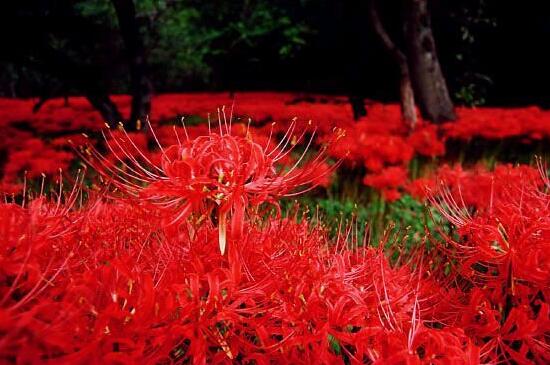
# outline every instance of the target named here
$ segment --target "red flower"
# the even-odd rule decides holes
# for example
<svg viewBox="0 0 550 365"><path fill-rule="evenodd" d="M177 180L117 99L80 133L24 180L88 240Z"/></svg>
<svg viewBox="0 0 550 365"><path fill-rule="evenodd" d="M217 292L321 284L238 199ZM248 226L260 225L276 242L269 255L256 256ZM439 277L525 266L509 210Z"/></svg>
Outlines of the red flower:
<svg viewBox="0 0 550 365"><path fill-rule="evenodd" d="M369 173L364 177L363 182L366 185L378 189L394 189L403 186L407 181L407 177L408 173L405 167L399 166L394 166L383 169L380 173Z"/></svg>
<svg viewBox="0 0 550 365"><path fill-rule="evenodd" d="M171 224L194 215L200 220L209 217L214 210L218 216L220 253L225 253L227 227L227 217L231 215L231 231L235 239L241 235L246 207L266 202L277 205L277 197L297 195L323 182L324 177L336 167L326 168L325 159L325 148L314 158L303 166L300 165L312 140L308 142L306 148L295 164L287 169L281 169L276 163L289 154L296 144L303 140L305 132L300 135L295 135L296 123L292 123L279 144L262 146L252 140L250 136L236 136L231 133L231 125L222 126L220 119L219 133L211 132L207 135L191 139L176 135L179 144L164 148L159 144L161 151L161 166L156 165L133 141L125 131L123 137L111 132L106 142L110 150L122 167L103 157L93 147L88 151L93 158L85 158L100 173L105 176L117 187L130 195L163 208L171 212Z"/></svg>
<svg viewBox="0 0 550 365"><path fill-rule="evenodd" d="M438 135L438 126L431 124L421 124L423 123L417 125L412 134L408 137L408 141L413 147L417 153L424 156L433 157L440 156L445 154L445 144L444 140L440 139Z"/></svg>
<svg viewBox="0 0 550 365"><path fill-rule="evenodd" d="M397 189L389 188L390 189L386 188L387 189L382 189L382 195L386 201L391 202L395 201L401 198L401 194Z"/></svg>
<svg viewBox="0 0 550 365"><path fill-rule="evenodd" d="M550 216L548 208L550 196L545 191L544 176L539 176L536 169L526 166L498 166L494 172L479 171L446 170L446 176L453 179L449 187L434 191L431 201L455 227L458 237L447 237L441 245L442 256L448 255L455 265L450 275L464 293L463 298L456 303L455 316L468 335L481 345L481 359L486 362L543 363L548 361L548 343L545 335L550 329L547 301L548 286L550 274Z"/></svg>

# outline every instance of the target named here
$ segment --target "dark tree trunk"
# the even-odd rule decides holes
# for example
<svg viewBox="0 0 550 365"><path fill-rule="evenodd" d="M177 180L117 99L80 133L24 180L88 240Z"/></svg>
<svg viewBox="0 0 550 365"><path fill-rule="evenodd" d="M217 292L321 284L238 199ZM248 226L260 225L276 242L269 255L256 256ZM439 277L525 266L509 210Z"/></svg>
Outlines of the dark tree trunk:
<svg viewBox="0 0 550 365"><path fill-rule="evenodd" d="M405 0L405 18L404 25L407 59L413 88L416 101L424 118L433 122L439 123L456 118L452 101L438 60L435 43L432 31L430 15L428 7L428 0Z"/></svg>
<svg viewBox="0 0 550 365"><path fill-rule="evenodd" d="M123 121L122 117L117 108L116 104L112 101L107 93L94 93L86 95L88 100L93 107L99 112L104 120L112 127L116 126L117 123Z"/></svg>
<svg viewBox="0 0 550 365"><path fill-rule="evenodd" d="M382 43L395 60L400 70L400 104L403 120L407 122L413 128L417 120L415 104L415 98L412 86L407 59L406 55L402 52L392 40L384 27L376 6L375 0L368 0L368 11L372 27L380 39Z"/></svg>
<svg viewBox="0 0 550 365"><path fill-rule="evenodd" d="M349 96L349 101L352 108L352 109L354 120L357 120L367 115L367 112L365 107L364 98L360 96L358 96L354 94Z"/></svg>
<svg viewBox="0 0 550 365"><path fill-rule="evenodd" d="M138 121L142 121L149 115L151 108L152 87L149 79L147 75L147 67L144 42L140 32L135 6L133 0L112 0L117 16L122 37L125 45L130 72L131 82L132 106L130 119L128 129L135 129L139 127Z"/></svg>

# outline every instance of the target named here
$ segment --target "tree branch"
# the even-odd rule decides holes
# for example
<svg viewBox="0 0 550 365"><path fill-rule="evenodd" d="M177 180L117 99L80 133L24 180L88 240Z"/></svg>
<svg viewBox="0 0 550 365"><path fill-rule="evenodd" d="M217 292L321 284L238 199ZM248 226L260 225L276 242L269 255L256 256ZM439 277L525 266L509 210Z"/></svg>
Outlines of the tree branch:
<svg viewBox="0 0 550 365"><path fill-rule="evenodd" d="M383 44L385 48L389 51L399 64L400 66L407 63L406 56L397 46L392 40L389 34L384 27L379 15L376 5L376 0L368 0L368 12L371 24L375 32L379 37Z"/></svg>
<svg viewBox="0 0 550 365"><path fill-rule="evenodd" d="M417 119L416 113L414 92L412 88L407 57L397 46L393 41L383 25L376 6L375 0L368 0L368 11L372 27L381 40L383 45L394 58L399 66L400 74L400 103L403 120L407 121L413 129Z"/></svg>

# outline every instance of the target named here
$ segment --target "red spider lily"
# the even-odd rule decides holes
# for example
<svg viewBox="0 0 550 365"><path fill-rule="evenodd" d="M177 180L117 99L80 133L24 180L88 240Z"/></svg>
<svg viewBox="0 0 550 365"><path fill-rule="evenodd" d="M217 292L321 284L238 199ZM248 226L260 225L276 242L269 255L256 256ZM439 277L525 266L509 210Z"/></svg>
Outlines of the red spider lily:
<svg viewBox="0 0 550 365"><path fill-rule="evenodd" d="M398 105L374 103L367 104L368 115L357 122L352 121L352 114L343 97L314 95L304 96L281 93L237 93L236 100L242 108L248 110L255 121L250 128L255 136L261 134L253 140L258 144L269 132L269 123L273 120L281 121L274 127L274 135L286 131L293 117L312 118L320 123L317 135L318 142L331 138L332 130L336 127L348 130L345 142L332 147L330 154L352 166L366 166L369 171L379 171L388 166L408 163L415 154L432 157L444 154L446 140L469 140L480 137L487 140L504 139L531 142L550 136L549 122L550 114L535 107L509 109L495 108L457 108L458 121L440 126L434 126L420 121L412 133L401 120ZM35 144L25 142L37 135L98 131L102 125L100 116L83 97L70 97L67 104L63 99L51 99L36 113L32 113L33 100L0 99L0 133L9 137L0 149L0 154L7 154L7 159L2 184L5 189L14 190L12 184L17 181L22 171L29 170L29 177L56 171L58 167L66 168L73 156L62 150L66 147L66 137L53 138L52 143ZM179 115L201 115L213 110L211 105L232 103L228 93L195 93L191 94L171 94L154 96L152 115L159 120L170 120ZM122 94L111 97L125 116L129 113L130 97ZM197 132L206 134L204 125L189 127L189 135L195 139ZM162 126L157 129L161 141L165 131L172 128ZM389 197L398 196L393 189L382 192ZM35 133L19 130L22 123ZM168 145L174 145L178 143L172 134ZM148 156L154 164L161 165L152 157ZM236 115L236 119L249 117L244 115ZM75 141L81 137L74 137Z"/></svg>
<svg viewBox="0 0 550 365"><path fill-rule="evenodd" d="M14 150L9 154L8 159L4 168L5 179L8 181L16 181L19 176L26 170L29 177L40 177L42 173L50 176L54 176L60 168L66 170L70 161L74 158L73 154L69 152L56 150L39 138L31 138L26 140L19 146L18 150Z"/></svg>
<svg viewBox="0 0 550 365"><path fill-rule="evenodd" d="M487 361L526 364L534 362L547 362L550 347L545 334L550 328L546 301L550 279L550 235L549 196L544 190L544 177L537 176L535 169L524 167L499 167L492 173L482 171L477 174L463 172L451 186L460 187L455 190L445 189L431 199L448 220L457 227L459 238L447 237L445 244L441 249L455 261L456 268L452 272L456 282L461 282L465 297L457 303L457 320L468 335L481 346L480 357ZM470 195L478 197L473 210L467 203L475 200ZM489 189L478 188L485 185L484 180L489 180Z"/></svg>
<svg viewBox="0 0 550 365"><path fill-rule="evenodd" d="M95 258L100 251L103 256L87 261L87 269L83 274L73 271L72 280L83 283L69 292L82 310L82 320L72 320L78 331L69 326L65 331L78 334L75 343L83 343L78 351L63 358L74 362L118 360L155 362L163 360L169 351L171 358L199 363L212 362L230 362L237 359L285 363L339 363L344 355L353 362L372 361L384 362L406 360L433 364L434 358L446 363L475 358L475 348L471 348L458 330L438 330L427 326L433 294L430 284L407 268L391 269L381 253L368 248L351 251L339 240L332 247L321 230L309 227L305 221L298 225L292 220L270 220L268 227L262 228L248 225L238 248L243 270L223 269L227 257L214 254L216 230L211 226L197 226L193 236L177 234L180 227L174 225L159 230L160 217L147 207L133 207L133 201L116 201L108 204L93 204L93 213L85 214L85 246L101 243L104 248L90 252ZM91 316L92 325L82 321Z"/></svg>
<svg viewBox="0 0 550 365"><path fill-rule="evenodd" d="M274 135L281 132L278 125L254 130L222 124L222 135L200 126L192 131L178 128L170 147L151 153L145 151L148 140L113 131L104 156L91 149L89 158L114 185L135 199L107 199L103 194L92 195L85 204L79 204L79 189L50 198L24 190L22 204L0 203L0 362L23 363L211 363L382 364L549 363L549 255L548 178L545 165L539 162L542 179L535 168L500 166L493 171L443 167L436 176L447 181L445 190L432 189L432 201L451 222L450 234L432 237L432 250L418 249L391 265L382 249L359 247L352 226L332 241L322 226L313 226L305 219L260 216L256 204L274 202L279 196L297 193L326 174L323 155L302 166L302 155L291 156L294 131L283 131L283 143L273 144ZM373 159L384 174L386 165L400 164L409 157L394 152L409 137L395 124L393 108L388 108L386 125L363 121L362 129L381 134L396 133L400 138ZM397 194L407 181L396 173L378 181ZM227 255L217 254L224 220L229 238L240 238L227 246ZM343 114L343 107L328 103L323 110L332 118ZM273 96L272 109L262 114L267 120L285 100ZM288 109L305 112L307 107L298 103ZM162 106L166 116L173 112L168 102ZM196 107L206 99L194 96L193 102ZM374 105L372 118L382 118ZM190 204L189 213L178 216ZM385 248L387 236L378 245ZM200 138L201 127L208 134Z"/></svg>
<svg viewBox="0 0 550 365"><path fill-rule="evenodd" d="M438 136L438 131L437 126L430 124L419 124L408 138L408 142L412 145L417 153L424 156L433 157L440 156L445 154L445 141Z"/></svg>
<svg viewBox="0 0 550 365"><path fill-rule="evenodd" d="M0 361L5 361L13 356L25 363L38 363L42 356L48 356L62 349L64 344L61 327L63 314L68 310L60 301L65 292L67 281L59 282L72 266L78 245L75 235L83 218L74 211L80 198L80 189L83 175L80 175L69 194L63 194L63 185L59 183L59 192L51 194L56 199L48 198L40 191L38 197L29 200L30 193L24 189L22 196L22 205L6 202L0 204L0 293L0 331L2 335L0 342ZM35 350L39 347L45 349L42 355Z"/></svg>
<svg viewBox="0 0 550 365"><path fill-rule="evenodd" d="M291 125L277 146L262 146L256 143L248 136L241 137L231 134L231 124L227 124L224 116L225 125L219 120L219 133L211 132L207 135L191 139L187 135L183 140L176 134L178 144L163 148L152 130L161 152L160 166L153 163L144 151L140 150L125 131L123 139L111 131L106 141L109 151L117 160L118 164L109 161L93 148L87 150L90 157L83 156L100 174L107 176L114 185L130 195L173 212L170 223L178 222L194 214L202 221L215 210L218 219L220 252L225 253L227 229L227 217L231 215L231 231L236 239L242 235L243 223L246 207L267 202L277 205L276 198L282 196L292 196L308 190L322 182L323 177L337 166L327 169L325 163L325 148L304 166L299 166L313 140L314 132L301 155L293 166L277 171L277 162L289 154L304 138L306 129L299 135L295 135L297 123Z"/></svg>
<svg viewBox="0 0 550 365"><path fill-rule="evenodd" d="M443 362L468 357L472 350L459 330L431 328L428 324L434 296L438 291L425 277L407 266L392 268L381 251L366 247L349 249L344 234L331 243L322 227L313 227L304 220L269 218L264 226L254 225L247 219L240 244L228 247L239 260L217 254L217 230L208 220L179 225L162 226L163 215L151 205L139 205L133 200L93 200L78 210L78 231L62 236L68 242L79 242L63 272L52 278L31 307L41 320L48 319L44 326L19 327L27 332L11 331L1 350L21 362L26 359L21 350L34 355L29 361L44 359L76 363L134 362L153 363L172 361L185 361L197 364L213 362L256 361L260 363L344 363L344 358L353 363L399 361L403 360L430 363L436 358ZM45 251L51 250L55 242L44 244ZM48 341L37 341L38 334L44 334ZM10 319L0 330L15 324Z"/></svg>
<svg viewBox="0 0 550 365"><path fill-rule="evenodd" d="M392 166L384 169L378 173L368 173L363 179L363 183L368 186L381 190L385 199L389 201L394 201L400 198L401 195L398 189L406 184L407 180L407 171L404 167L398 166Z"/></svg>

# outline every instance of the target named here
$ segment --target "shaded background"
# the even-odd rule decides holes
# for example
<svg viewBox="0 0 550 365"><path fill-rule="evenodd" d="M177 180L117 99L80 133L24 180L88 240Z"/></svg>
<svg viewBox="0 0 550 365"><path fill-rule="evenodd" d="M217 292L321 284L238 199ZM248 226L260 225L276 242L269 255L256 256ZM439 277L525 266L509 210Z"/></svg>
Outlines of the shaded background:
<svg viewBox="0 0 550 365"><path fill-rule="evenodd" d="M364 1L243 1L135 0L135 19L143 45L147 72L154 93L211 90L266 90L303 91L353 95L384 101L398 100L398 68L371 28ZM0 97L48 97L82 94L91 84L109 93L129 93L131 87L130 74L123 38L113 4L110 0L69 1L65 0L5 2L0 6L0 39L2 46L0 61ZM494 0L443 1L433 0L430 4L434 33L440 60L453 100L458 104L519 105L534 104L549 107L550 57L546 49L550 35L550 2L527 0L520 3ZM380 2L380 12L389 32L400 42L401 0Z"/></svg>

